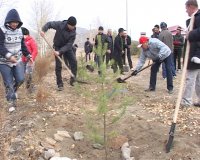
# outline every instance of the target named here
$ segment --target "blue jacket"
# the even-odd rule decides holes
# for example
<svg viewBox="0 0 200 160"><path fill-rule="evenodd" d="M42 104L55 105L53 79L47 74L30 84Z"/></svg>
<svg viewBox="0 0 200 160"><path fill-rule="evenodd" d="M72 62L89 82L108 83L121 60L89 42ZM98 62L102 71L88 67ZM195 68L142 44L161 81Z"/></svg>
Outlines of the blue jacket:
<svg viewBox="0 0 200 160"><path fill-rule="evenodd" d="M171 51L169 47L162 42L156 38L150 38L148 43L148 47L149 46L147 50L143 50L143 49L136 67L136 70L140 70L143 66L147 58L152 59L154 61L158 59L160 59L162 61L166 58L171 54Z"/></svg>

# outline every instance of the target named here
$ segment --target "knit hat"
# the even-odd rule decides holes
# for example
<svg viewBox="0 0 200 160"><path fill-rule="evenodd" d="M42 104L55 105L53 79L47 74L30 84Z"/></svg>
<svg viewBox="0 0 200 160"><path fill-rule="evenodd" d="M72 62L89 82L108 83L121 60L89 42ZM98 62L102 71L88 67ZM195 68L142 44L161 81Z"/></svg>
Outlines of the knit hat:
<svg viewBox="0 0 200 160"><path fill-rule="evenodd" d="M68 24L72 26L76 26L77 22L76 18L72 16L68 18L67 23Z"/></svg>
<svg viewBox="0 0 200 160"><path fill-rule="evenodd" d="M29 35L29 30L27 28L23 27L21 27L23 35Z"/></svg>
<svg viewBox="0 0 200 160"><path fill-rule="evenodd" d="M105 29L101 26L99 26L98 30L102 30L103 31Z"/></svg>

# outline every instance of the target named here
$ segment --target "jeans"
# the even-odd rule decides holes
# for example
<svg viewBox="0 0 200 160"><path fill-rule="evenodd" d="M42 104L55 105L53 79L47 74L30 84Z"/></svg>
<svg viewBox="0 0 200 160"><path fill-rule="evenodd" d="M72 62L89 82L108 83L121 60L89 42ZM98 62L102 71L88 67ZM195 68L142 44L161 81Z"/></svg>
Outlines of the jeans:
<svg viewBox="0 0 200 160"><path fill-rule="evenodd" d="M65 63L67 66L69 62L69 67L71 70L71 71L76 78L77 72L77 61L75 55L72 50L69 51L61 55L58 56L61 58L63 57ZM62 87L61 86L63 87L62 74L61 75L62 69L62 62L60 62L60 61L56 56L55 58L55 68L56 80L58 87Z"/></svg>
<svg viewBox="0 0 200 160"><path fill-rule="evenodd" d="M183 95L181 104L184 105L185 105L189 106L193 104L192 99L194 91L195 89L198 100L198 103L200 103L200 69L196 69L194 70L187 70L186 80L185 85L185 89Z"/></svg>
<svg viewBox="0 0 200 160"><path fill-rule="evenodd" d="M172 75L175 76L176 76L176 71L174 63L174 54L172 53L170 57L171 57L171 63ZM165 63L162 63L162 74L163 78L166 78L167 77L166 70Z"/></svg>
<svg viewBox="0 0 200 160"><path fill-rule="evenodd" d="M19 62L16 66L11 67L7 65L3 64L0 64L0 70L4 83L4 84L6 91L6 97L7 101L14 101L16 100L16 96L15 93L19 87L24 81L25 78L24 73L24 67L23 62Z"/></svg>
<svg viewBox="0 0 200 160"><path fill-rule="evenodd" d="M172 74L171 59L171 55L169 56L168 57L164 59L163 64L164 62L166 70L167 84L167 89L169 90L173 90L173 78ZM159 62L154 62L154 63L151 68L150 83L149 89L150 88L155 89L156 87L157 73L161 63Z"/></svg>

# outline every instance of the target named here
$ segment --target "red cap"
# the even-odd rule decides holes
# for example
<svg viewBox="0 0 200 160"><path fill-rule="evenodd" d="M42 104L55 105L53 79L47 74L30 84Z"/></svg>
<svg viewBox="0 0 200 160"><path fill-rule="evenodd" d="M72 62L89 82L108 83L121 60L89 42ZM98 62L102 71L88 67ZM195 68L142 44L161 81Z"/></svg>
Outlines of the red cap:
<svg viewBox="0 0 200 160"><path fill-rule="evenodd" d="M147 42L148 42L149 38L145 36L141 36L139 40L139 42L140 44L136 47L140 48L142 45L143 44Z"/></svg>

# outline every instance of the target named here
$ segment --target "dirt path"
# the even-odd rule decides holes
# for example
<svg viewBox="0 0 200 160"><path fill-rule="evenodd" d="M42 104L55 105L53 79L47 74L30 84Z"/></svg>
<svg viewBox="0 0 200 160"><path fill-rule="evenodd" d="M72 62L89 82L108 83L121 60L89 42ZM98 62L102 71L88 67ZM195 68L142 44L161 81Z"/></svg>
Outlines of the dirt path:
<svg viewBox="0 0 200 160"><path fill-rule="evenodd" d="M64 91L60 92L56 90L54 73L50 72L47 76L42 84L43 92L43 96L40 103L37 102L38 98L36 92L31 95L26 94L25 90L21 88L17 112L10 115L1 107L1 159L13 159L37 160L44 148L42 146L46 137L54 138L53 136L57 131L62 130L68 131L71 136L77 131L83 131L85 138L81 141L74 141L73 138L66 138L61 141L56 143L54 147L61 155L80 160L103 160L105 156L104 150L95 149L91 146L95 143L94 139L103 134L102 127L102 117L97 114L99 89L102 86L92 81L90 85L78 85L71 87L68 83L68 76L64 77L65 87ZM156 92L148 93L143 91L148 87L149 79L149 71L148 69L137 76L132 78L125 84L120 83L117 96L112 99L111 103L109 103L108 122L110 122L113 117L121 111L118 106L126 97L130 101L125 113L117 122L108 126L108 133L113 133L109 146L109 160L121 160L121 152L119 146L121 142L117 141L122 137L127 138L132 150L132 156L137 160L199 160L200 154L200 109L192 107L188 109L182 109L179 116L175 138L175 143L171 152L167 154L164 148L168 135L178 90L178 84L180 80L180 75L174 80L175 86L175 92L171 95L167 94L166 85L159 72ZM109 84L105 86L106 91L112 91L113 87ZM97 73L92 73L93 77L97 77ZM116 139L116 143L112 144L112 139ZM94 127L98 133L94 134ZM5 103L1 103L2 107Z"/></svg>

